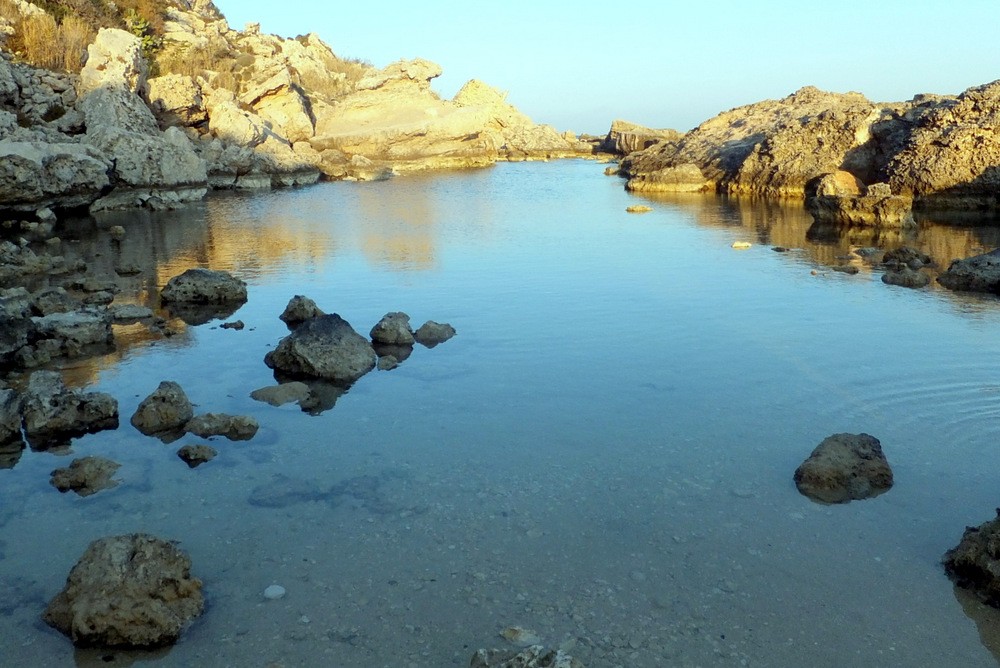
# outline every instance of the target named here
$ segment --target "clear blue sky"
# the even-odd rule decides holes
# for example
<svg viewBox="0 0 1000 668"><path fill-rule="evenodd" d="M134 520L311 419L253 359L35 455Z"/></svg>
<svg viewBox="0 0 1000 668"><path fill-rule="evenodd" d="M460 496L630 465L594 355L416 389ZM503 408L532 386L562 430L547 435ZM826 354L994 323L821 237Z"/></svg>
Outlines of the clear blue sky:
<svg viewBox="0 0 1000 668"><path fill-rule="evenodd" d="M434 88L448 98L467 80L475 77L510 93L508 99L536 121L579 132L604 133L615 117L649 125L687 130L723 110L767 98L782 97L807 84L838 92L858 91L877 101L903 101L918 93L958 93L968 87L1000 79L1000 0L841 0L837 2L783 2L760 0L589 2L562 3L527 0L483 3L453 0L320 2L311 0L215 0L233 28L241 29L246 22L260 22L263 31L287 37L314 31L341 56L362 58L380 67L400 58L422 57L439 63L445 71Z"/></svg>

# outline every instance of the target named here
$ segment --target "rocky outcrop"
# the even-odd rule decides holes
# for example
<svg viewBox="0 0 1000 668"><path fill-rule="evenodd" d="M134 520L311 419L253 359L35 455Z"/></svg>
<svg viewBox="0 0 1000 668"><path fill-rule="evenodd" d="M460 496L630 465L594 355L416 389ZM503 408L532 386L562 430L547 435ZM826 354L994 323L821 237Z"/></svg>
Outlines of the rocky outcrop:
<svg viewBox="0 0 1000 668"><path fill-rule="evenodd" d="M302 323L278 344L274 350L267 353L264 360L268 367L290 375L323 379L346 384L353 382L374 368L377 356L368 341L354 330L349 323L336 314L313 317Z"/></svg>
<svg viewBox="0 0 1000 668"><path fill-rule="evenodd" d="M181 387L177 383L170 381L162 381L154 392L142 400L130 420L131 424L142 433L146 435L153 435L174 432L182 432L184 427L193 416L193 408L188 398Z"/></svg>
<svg viewBox="0 0 1000 668"><path fill-rule="evenodd" d="M117 486L119 482L111 478L121 465L106 458L90 456L73 460L69 466L52 471L50 483L58 490L63 493L71 491L83 497L89 496L99 491Z"/></svg>
<svg viewBox="0 0 1000 668"><path fill-rule="evenodd" d="M709 189L712 185L706 178L698 166L690 163L673 166L665 167L635 176L629 179L626 185L627 190L638 192L699 192Z"/></svg>
<svg viewBox="0 0 1000 668"><path fill-rule="evenodd" d="M244 304L247 299L246 283L224 271L196 268L192 268L170 279L160 294L161 300L166 303L221 304Z"/></svg>
<svg viewBox="0 0 1000 668"><path fill-rule="evenodd" d="M407 346L414 344L414 335L409 323L409 316L401 312L389 312L371 329L370 336L374 344L379 344Z"/></svg>
<svg viewBox="0 0 1000 668"><path fill-rule="evenodd" d="M182 631L205 608L201 581L190 576L191 564L190 558L170 542L145 534L130 534L99 539L91 543L69 574L65 587L48 605L43 615L44 621L68 636L76 646L87 647L148 649L173 644L178 640Z"/></svg>
<svg viewBox="0 0 1000 668"><path fill-rule="evenodd" d="M959 259L952 262L948 269L939 276L938 281L946 288L957 291L968 291L1000 294L1000 248L984 254L964 259Z"/></svg>
<svg viewBox="0 0 1000 668"><path fill-rule="evenodd" d="M835 173L823 175L806 185L806 207L817 223L848 227L910 227L915 224L912 214L912 198L892 194L889 184L879 183L866 186L848 172L840 171Z"/></svg>
<svg viewBox="0 0 1000 668"><path fill-rule="evenodd" d="M600 145L601 150L618 155L624 155L643 150L660 142L676 144L683 136L680 132L670 129L653 129L622 120L613 120L610 129Z"/></svg>
<svg viewBox="0 0 1000 668"><path fill-rule="evenodd" d="M203 438L214 436L223 436L230 440L240 441L252 439L259 429L259 424L254 418L247 416L240 416L218 413L208 413L196 416L186 423L185 430Z"/></svg>
<svg viewBox="0 0 1000 668"><path fill-rule="evenodd" d="M826 503L846 503L852 500L864 499L876 496L888 490L893 485L893 474L883 453L879 440L865 433L857 434L840 433L830 436L823 440L795 472L794 481L800 492L814 500Z"/></svg>
<svg viewBox="0 0 1000 668"><path fill-rule="evenodd" d="M116 400L106 393L88 392L67 389L57 371L35 371L30 377L22 405L25 435L32 447L41 448L65 442L74 437L107 429L116 429L118 425L118 405Z"/></svg>

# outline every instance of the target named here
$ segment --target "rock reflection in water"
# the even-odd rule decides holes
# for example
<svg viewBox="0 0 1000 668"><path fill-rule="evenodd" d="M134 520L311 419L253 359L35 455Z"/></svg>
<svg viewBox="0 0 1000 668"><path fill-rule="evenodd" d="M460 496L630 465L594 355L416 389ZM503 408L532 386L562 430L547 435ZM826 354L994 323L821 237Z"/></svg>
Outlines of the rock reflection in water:
<svg viewBox="0 0 1000 668"><path fill-rule="evenodd" d="M984 604L976 595L969 590L956 585L952 590L965 615L975 623L982 643L1000 663L1000 610Z"/></svg>

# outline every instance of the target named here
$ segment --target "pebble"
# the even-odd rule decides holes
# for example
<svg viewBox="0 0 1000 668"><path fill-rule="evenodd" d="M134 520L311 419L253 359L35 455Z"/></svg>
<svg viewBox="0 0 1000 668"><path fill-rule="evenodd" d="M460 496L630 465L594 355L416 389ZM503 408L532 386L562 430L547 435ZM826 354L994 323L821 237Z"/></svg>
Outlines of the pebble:
<svg viewBox="0 0 1000 668"><path fill-rule="evenodd" d="M269 600L275 600L283 598L286 594L286 589L279 585L273 584L264 589L264 597Z"/></svg>

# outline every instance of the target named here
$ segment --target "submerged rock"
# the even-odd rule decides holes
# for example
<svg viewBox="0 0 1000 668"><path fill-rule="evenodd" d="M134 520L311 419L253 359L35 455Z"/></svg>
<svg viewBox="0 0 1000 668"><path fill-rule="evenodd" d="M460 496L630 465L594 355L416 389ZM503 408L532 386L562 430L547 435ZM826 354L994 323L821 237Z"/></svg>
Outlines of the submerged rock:
<svg viewBox="0 0 1000 668"><path fill-rule="evenodd" d="M230 440L251 440L259 428L259 424L254 418L247 416L237 416L226 414L209 413L193 417L184 427L187 431L203 438L219 435L224 436Z"/></svg>
<svg viewBox="0 0 1000 668"><path fill-rule="evenodd" d="M133 426L145 435L153 435L172 432L181 431L187 423L193 416L193 407L180 385L172 381L162 381L154 392L141 401L130 421Z"/></svg>
<svg viewBox="0 0 1000 668"><path fill-rule="evenodd" d="M961 587L971 590L984 602L995 607L1000 607L1000 508L997 508L997 517L977 527L967 527L958 545L945 553L943 560L946 573Z"/></svg>
<svg viewBox="0 0 1000 668"><path fill-rule="evenodd" d="M247 298L246 283L226 272L198 268L194 268L170 279L161 292L162 302L169 303L222 304L246 303Z"/></svg>
<svg viewBox="0 0 1000 668"><path fill-rule="evenodd" d="M99 491L117 486L120 482L111 478L121 465L109 459L91 456L74 460L68 467L52 470L50 483L61 492L73 491L83 497L89 496Z"/></svg>
<svg viewBox="0 0 1000 668"><path fill-rule="evenodd" d="M389 312L370 330L370 337L374 343L390 345L412 345L414 341L413 331L410 326L408 315L402 312Z"/></svg>
<svg viewBox="0 0 1000 668"><path fill-rule="evenodd" d="M49 604L43 615L43 621L70 637L75 645L114 648L154 648L176 643L183 629L204 609L201 580L190 576L190 558L170 542L145 534L131 534L104 538L92 542L69 574L65 587Z"/></svg>
<svg viewBox="0 0 1000 668"><path fill-rule="evenodd" d="M210 446L198 444L200 445L186 445L181 447L178 451L178 457L184 461L190 468L194 468L213 459L217 456L217 451Z"/></svg>
<svg viewBox="0 0 1000 668"><path fill-rule="evenodd" d="M301 295L295 295L288 303L284 311L279 317L291 329L293 329L305 321L325 314L316 304L312 299Z"/></svg>
<svg viewBox="0 0 1000 668"><path fill-rule="evenodd" d="M866 433L857 434L841 433L829 436L820 443L805 462L795 471L794 480L800 492L814 500L826 503L842 503L876 496L888 490L893 485L893 474L883 453L878 439Z"/></svg>
<svg viewBox="0 0 1000 668"><path fill-rule="evenodd" d="M1000 294L1000 248L990 252L969 258L954 260L946 271L938 277L938 281L946 288L957 291L968 291Z"/></svg>
<svg viewBox="0 0 1000 668"><path fill-rule="evenodd" d="M451 325L446 323L442 324L429 320L422 325L414 334L416 341L429 348L433 347L455 336L456 331Z"/></svg>
<svg viewBox="0 0 1000 668"><path fill-rule="evenodd" d="M280 406L288 403L297 402L301 403L307 400L310 395L310 387L303 382L294 381L277 385L262 388L252 391L250 397L258 401L262 401L273 406Z"/></svg>
<svg viewBox="0 0 1000 668"><path fill-rule="evenodd" d="M42 448L69 440L74 437L107 429L114 429L118 427L119 420L117 400L105 393L94 392L86 393L66 388L57 372L47 371L36 371L31 375L23 402L24 429L29 442L33 447Z"/></svg>
<svg viewBox="0 0 1000 668"><path fill-rule="evenodd" d="M581 662L561 650L553 650L547 649L540 645L533 645L521 651L493 649L492 650L480 649L473 656L470 662L470 668L585 668Z"/></svg>
<svg viewBox="0 0 1000 668"><path fill-rule="evenodd" d="M367 340L356 332L349 323L336 314L314 317L304 322L281 341L275 349L267 353L264 360L267 367L292 375L325 379L341 383L353 382L374 368L376 362L374 350Z"/></svg>

